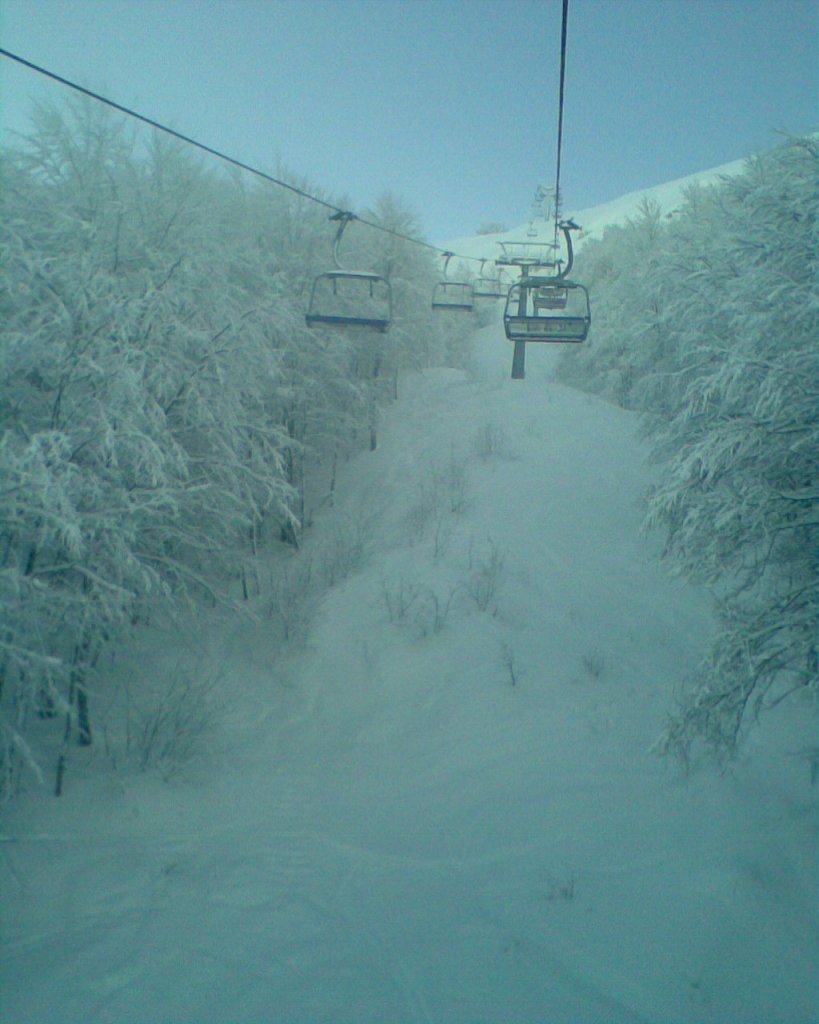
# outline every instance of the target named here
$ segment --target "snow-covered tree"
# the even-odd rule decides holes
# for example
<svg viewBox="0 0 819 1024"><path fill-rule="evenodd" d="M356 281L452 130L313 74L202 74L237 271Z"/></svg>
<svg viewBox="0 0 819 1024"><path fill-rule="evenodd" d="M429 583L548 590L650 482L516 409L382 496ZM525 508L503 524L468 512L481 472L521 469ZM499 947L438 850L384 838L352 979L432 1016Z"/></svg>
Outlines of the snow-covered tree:
<svg viewBox="0 0 819 1024"><path fill-rule="evenodd" d="M689 265L679 279L673 305L666 313L682 356L654 436L665 473L651 496L648 522L668 529L667 551L685 574L712 584L719 599L721 629L699 686L670 727L669 740L686 748L692 738L700 735L724 752L733 750L749 709L758 711L777 704L784 696L816 688L819 681L819 288L816 212L819 198L819 150L815 141L803 139L751 162L745 173L719 189L710 249L689 256Z"/></svg>
<svg viewBox="0 0 819 1024"><path fill-rule="evenodd" d="M640 205L637 215L625 224L608 227L601 238L589 240L580 251L576 276L589 288L594 300L592 329L587 343L563 352L558 371L560 379L604 395L627 408L640 408L640 398L633 390L647 370L656 371L662 338L657 327L667 290L666 283L651 276L650 272L663 247L667 230L656 203L646 198Z"/></svg>
<svg viewBox="0 0 819 1024"><path fill-rule="evenodd" d="M39 110L29 147L5 159L4 215L2 443L3 596L7 605L3 703L13 713L7 722L4 764L10 773L31 714L63 710L82 743L92 742L87 683L103 645L150 594L226 597L235 561L256 523L271 509L288 518L291 492L282 470L288 439L271 411L281 379L279 354L271 343L270 323L282 289L273 279L263 292L244 290L238 281L246 258L242 244L225 247L217 212L226 186L174 145L154 139L140 160L120 123L86 104L74 104L67 114L46 108Z"/></svg>
<svg viewBox="0 0 819 1024"><path fill-rule="evenodd" d="M89 101L35 109L31 136L2 158L2 270L0 274L0 685L2 791L10 792L20 765L38 763L30 729L35 720L60 716L59 791L70 741L94 742L91 694L105 684L95 674L101 650L134 622L147 619L156 601L234 602L243 563L262 544L281 537L297 544L306 519L306 496L331 488L335 461L374 439L377 404L393 392L379 385L400 366L424 365L458 349L451 332L432 322L429 312L433 260L424 251L368 228L355 241L367 266L394 280L396 302L393 333L308 329L304 319L312 279L331 263L333 230L324 208L292 193L206 167L185 147L160 135L142 135ZM373 215L405 231L413 220L395 201L384 201Z"/></svg>
<svg viewBox="0 0 819 1024"><path fill-rule="evenodd" d="M678 572L713 586L721 627L697 684L667 728L666 745L686 754L695 740L706 740L720 756L733 752L751 710L762 711L788 696L817 688L819 635L819 277L817 273L817 204L819 200L819 156L816 138L796 139L749 162L743 174L718 184L689 190L681 208L665 220L647 203L636 220L588 245L579 259L578 278L588 269L596 320L589 348L564 357L561 376L646 413L646 428L654 443L661 478L650 497L647 523L667 532L666 553Z"/></svg>

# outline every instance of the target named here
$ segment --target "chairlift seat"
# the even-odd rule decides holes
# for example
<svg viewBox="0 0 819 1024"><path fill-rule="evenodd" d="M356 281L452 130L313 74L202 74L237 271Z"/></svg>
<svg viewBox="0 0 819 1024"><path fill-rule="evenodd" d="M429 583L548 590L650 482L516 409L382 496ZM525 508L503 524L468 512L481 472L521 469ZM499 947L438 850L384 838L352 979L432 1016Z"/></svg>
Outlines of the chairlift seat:
<svg viewBox="0 0 819 1024"><path fill-rule="evenodd" d="M437 310L462 311L473 311L475 294L472 284L468 282L448 281L442 281L435 285L432 301L432 309Z"/></svg>
<svg viewBox="0 0 819 1024"><path fill-rule="evenodd" d="M585 286L562 279L553 281L549 284L535 278L530 280L525 279L513 285L509 292L504 313L504 325L506 336L510 341L581 343L587 338L591 321L589 298ZM543 293L546 288L553 291L548 296ZM560 296L561 304L557 305L558 292L563 292Z"/></svg>
<svg viewBox="0 0 819 1024"><path fill-rule="evenodd" d="M568 292L565 288L555 285L541 285L534 291L533 298L534 310L561 310L566 308L568 297Z"/></svg>
<svg viewBox="0 0 819 1024"><path fill-rule="evenodd" d="M389 330L392 314L392 296L389 281L379 274L342 270L333 270L318 275L313 282L308 310L305 319L308 326L324 325L361 327L385 331Z"/></svg>
<svg viewBox="0 0 819 1024"><path fill-rule="evenodd" d="M496 299L504 297L505 292L499 278L478 278L475 282L473 290L475 299Z"/></svg>
<svg viewBox="0 0 819 1024"><path fill-rule="evenodd" d="M524 241L498 241L503 253L495 259L495 263L500 266L513 266L521 268L542 268L546 270L556 271L555 246L551 243Z"/></svg>

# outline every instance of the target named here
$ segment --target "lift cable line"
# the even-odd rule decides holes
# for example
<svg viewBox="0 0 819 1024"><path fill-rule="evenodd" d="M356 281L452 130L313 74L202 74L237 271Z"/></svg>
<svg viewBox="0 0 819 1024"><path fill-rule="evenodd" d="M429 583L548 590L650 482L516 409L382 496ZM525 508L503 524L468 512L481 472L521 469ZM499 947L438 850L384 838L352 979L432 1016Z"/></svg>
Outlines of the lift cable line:
<svg viewBox="0 0 819 1024"><path fill-rule="evenodd" d="M562 7L561 42L559 86L558 119L554 213L555 226L554 233L555 252L557 253L559 225L562 205L560 187L563 123L567 37L568 5L569 0L563 0Z"/></svg>
<svg viewBox="0 0 819 1024"><path fill-rule="evenodd" d="M0 46L0 55L34 71L64 86L88 97L231 165L333 211L333 219L339 216L355 220L375 230L380 231L402 240L418 245L441 255L448 255L446 251L432 244L356 215L291 184L265 172L142 114L24 58ZM463 260L481 262L479 257L452 254Z"/></svg>

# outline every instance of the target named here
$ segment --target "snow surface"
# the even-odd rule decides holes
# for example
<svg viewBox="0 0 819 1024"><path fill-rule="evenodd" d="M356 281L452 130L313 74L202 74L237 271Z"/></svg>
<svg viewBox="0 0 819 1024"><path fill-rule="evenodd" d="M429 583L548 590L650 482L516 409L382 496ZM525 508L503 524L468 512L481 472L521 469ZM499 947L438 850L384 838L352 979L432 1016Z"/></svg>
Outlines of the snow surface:
<svg viewBox="0 0 819 1024"><path fill-rule="evenodd" d="M220 677L226 716L213 755L166 782L156 775L110 771L100 753L72 760L63 799L42 795L8 810L2 838L2 1020L7 1024L109 1024L291 1022L463 1022L467 1024L807 1023L817 1018L816 791L797 752L810 741L799 707L772 712L730 774L700 768L687 778L650 751L675 694L704 651L712 627L706 595L669 577L656 561L657 539L641 536L639 499L651 476L632 415L550 381L551 350L529 346L526 381L509 381L511 354L498 319L476 335L475 371L433 370L402 381L402 398L384 414L378 449L347 464L334 506L320 514L301 558L315 557L354 523L364 522L364 550L354 571L320 598L304 646L282 650L259 598L260 625L205 615L183 635L157 628L113 670L175 671L186 657Z"/></svg>

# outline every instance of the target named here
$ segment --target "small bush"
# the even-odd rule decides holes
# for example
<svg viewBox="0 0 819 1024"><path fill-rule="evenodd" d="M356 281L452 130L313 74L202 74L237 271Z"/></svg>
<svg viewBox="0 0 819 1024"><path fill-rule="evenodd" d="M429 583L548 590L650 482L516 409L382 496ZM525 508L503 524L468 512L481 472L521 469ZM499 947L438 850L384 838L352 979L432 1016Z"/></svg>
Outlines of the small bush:
<svg viewBox="0 0 819 1024"><path fill-rule="evenodd" d="M290 642L297 641L304 637L309 619L311 587L313 572L313 559L297 555L290 563L279 566L275 578L271 581L268 608L270 618L281 626L283 640Z"/></svg>
<svg viewBox="0 0 819 1024"><path fill-rule="evenodd" d="M126 727L122 760L136 764L141 771L155 770L168 779L210 751L217 724L224 710L221 695L220 677L216 674L199 674L193 670L180 668L155 685L143 684L137 697L126 687ZM109 740L107 745L114 762L118 761Z"/></svg>
<svg viewBox="0 0 819 1024"><path fill-rule="evenodd" d="M468 485L466 470L466 461L455 456L453 451L448 462L443 466L439 467L433 471L433 480L437 490L442 494L447 506L452 513L460 513L466 509Z"/></svg>
<svg viewBox="0 0 819 1024"><path fill-rule="evenodd" d="M401 577L397 582L389 584L382 580L382 593L390 623L411 628L417 639L441 632L445 625L456 598L463 586L459 584L451 587L445 598L428 585L408 581Z"/></svg>
<svg viewBox="0 0 819 1024"><path fill-rule="evenodd" d="M389 621L394 624L402 624L407 621L411 610L416 603L421 592L421 588L418 584L409 582L402 577L397 581L391 584L382 578L382 595L388 615Z"/></svg>
<svg viewBox="0 0 819 1024"><path fill-rule="evenodd" d="M414 501L407 510L406 519L408 531L411 541L416 542L424 538L429 524L441 516L440 496L430 483L425 483L417 490Z"/></svg>
<svg viewBox="0 0 819 1024"><path fill-rule="evenodd" d="M545 896L545 900L549 902L572 902L575 896L577 877L573 872L572 874L563 878L559 878L551 877L547 879Z"/></svg>
<svg viewBox="0 0 819 1024"><path fill-rule="evenodd" d="M601 652L596 649L594 649L583 656L582 661L583 666L590 677L597 679L604 673L606 666L605 659Z"/></svg>
<svg viewBox="0 0 819 1024"><path fill-rule="evenodd" d="M445 598L429 587L424 587L414 619L414 625L417 637L425 637L432 633L436 634L442 631L446 623L455 598L461 590L461 585L454 585Z"/></svg>
<svg viewBox="0 0 819 1024"><path fill-rule="evenodd" d="M406 521L410 537L413 542L422 541L431 525L435 526L435 553L436 559L442 552L442 546L448 534L443 522L446 515L463 512L467 505L468 495L468 483L465 460L456 456L453 451L448 462L433 466L428 475L417 490L415 499L407 511Z"/></svg>
<svg viewBox="0 0 819 1024"><path fill-rule="evenodd" d="M519 665L514 651L509 643L502 643L500 653L501 661L507 671L510 683L514 688L522 678L525 673Z"/></svg>
<svg viewBox="0 0 819 1024"><path fill-rule="evenodd" d="M480 460L487 461L493 458L510 459L511 457L505 429L487 420L478 429L472 440L472 451Z"/></svg>
<svg viewBox="0 0 819 1024"><path fill-rule="evenodd" d="M501 581L504 567L504 558L494 541L490 538L487 542L482 552L476 555L471 545L469 563L471 572L467 585L467 591L478 609L483 612L491 609L495 613L494 599Z"/></svg>
<svg viewBox="0 0 819 1024"><path fill-rule="evenodd" d="M319 570L327 586L333 586L342 581L361 566L366 558L373 530L373 517L364 516L353 518L339 519L330 537L319 552Z"/></svg>

